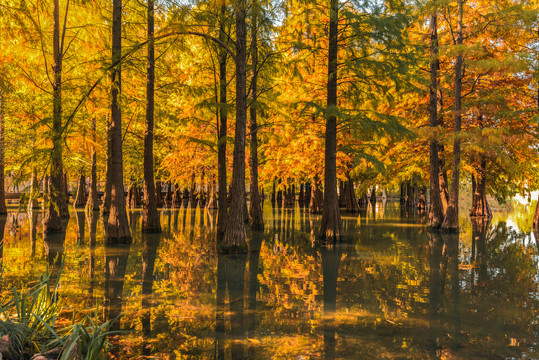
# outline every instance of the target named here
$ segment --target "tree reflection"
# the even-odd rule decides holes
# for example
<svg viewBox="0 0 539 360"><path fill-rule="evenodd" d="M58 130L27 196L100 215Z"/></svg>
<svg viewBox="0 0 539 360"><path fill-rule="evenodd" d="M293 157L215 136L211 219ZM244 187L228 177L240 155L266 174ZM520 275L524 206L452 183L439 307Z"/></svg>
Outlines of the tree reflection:
<svg viewBox="0 0 539 360"><path fill-rule="evenodd" d="M336 358L336 336L335 317L336 307L337 285L338 274L342 255L341 245L338 243L323 246L318 249L322 262L323 282L324 323L323 324L324 350L325 360L332 360Z"/></svg>
<svg viewBox="0 0 539 360"><path fill-rule="evenodd" d="M152 334L151 314L153 289L155 262L157 257L157 253L161 237L161 234L147 233L143 233L142 238L142 300L141 304L142 308L142 314L141 318L143 337L142 353L145 357L151 355L152 350L150 344L148 343L151 338Z"/></svg>
<svg viewBox="0 0 539 360"><path fill-rule="evenodd" d="M66 235L65 231L68 223L68 219L62 219L61 226L61 231L57 232L43 232L43 236L45 248L50 277L51 291L52 292L56 291L55 286L58 282L63 260L64 260L64 253L65 249L64 246ZM55 296L56 301L56 293Z"/></svg>
<svg viewBox="0 0 539 360"><path fill-rule="evenodd" d="M240 254L234 255L218 253L217 276L216 323L215 330L217 353L217 359L224 359L224 339L227 338L231 340L231 355L233 360L241 360L245 359L244 343L245 339L244 318L244 279L247 260L247 254ZM227 337L224 318L225 306L225 294L228 290L229 302L229 311L230 333Z"/></svg>

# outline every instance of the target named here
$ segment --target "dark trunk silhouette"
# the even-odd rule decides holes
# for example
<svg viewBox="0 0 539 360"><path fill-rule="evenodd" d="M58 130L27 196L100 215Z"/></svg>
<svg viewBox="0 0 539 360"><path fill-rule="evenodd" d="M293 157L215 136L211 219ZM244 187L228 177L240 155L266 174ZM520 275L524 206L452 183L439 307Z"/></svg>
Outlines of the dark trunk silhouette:
<svg viewBox="0 0 539 360"><path fill-rule="evenodd" d="M226 50L221 46L219 56L219 105L218 132L218 207L217 230L218 236L223 236L225 232L228 213L227 175L226 152L227 124L227 59L228 55ZM225 31L226 11L226 3L224 0L220 10L219 19L219 40L223 42L227 41L227 36Z"/></svg>
<svg viewBox="0 0 539 360"><path fill-rule="evenodd" d="M246 14L247 6L245 0L240 0L236 4L236 97L236 118L235 137L233 157L233 169L231 189L231 203L227 221L225 233L221 245L221 250L230 253L246 252L247 248L245 226L245 210L246 206L245 189L245 148L246 126L246 41Z"/></svg>
<svg viewBox="0 0 539 360"><path fill-rule="evenodd" d="M66 233L65 232L68 221L65 219L61 221L60 230L53 232L43 230L43 239L45 247L45 253L49 269L50 278L51 293L55 292L57 281L58 283L63 260L65 247L64 246ZM56 300L56 293L55 295L55 302Z"/></svg>
<svg viewBox="0 0 539 360"><path fill-rule="evenodd" d="M110 212L112 192L112 161L111 148L112 150L111 143L111 123L107 118L107 135L106 133L107 143L106 167L104 195L103 196L101 210L102 214L109 214Z"/></svg>
<svg viewBox="0 0 539 360"><path fill-rule="evenodd" d="M492 213L486 197L486 166L487 162L484 156L481 156L480 165L477 171L477 176L472 175L472 207L470 211L470 217L485 217L490 218L492 217Z"/></svg>
<svg viewBox="0 0 539 360"><path fill-rule="evenodd" d="M144 136L144 196L143 205L142 228L142 232L161 232L161 228L159 214L157 208L157 201L154 174L153 144L154 132L154 89L155 85L154 32L154 0L148 0L147 7L147 27L148 49L147 57L146 118L146 124Z"/></svg>
<svg viewBox="0 0 539 360"><path fill-rule="evenodd" d="M324 196L321 225L319 235L320 239L324 239L329 241L338 239L341 235L341 225L340 212L338 204L337 189L336 153L337 149L337 119L334 113L337 103L338 36L338 11L339 7L338 0L330 0L328 64L327 99L327 105L328 111L326 123L325 146Z"/></svg>
<svg viewBox="0 0 539 360"><path fill-rule="evenodd" d="M439 333L439 317L441 302L441 297L443 294L443 290L441 274L442 256L443 241L440 233L428 233L430 257L429 255L430 262L429 281L429 330L431 334L431 354L432 358L437 358L436 353L440 351L441 347L439 343L440 334Z"/></svg>
<svg viewBox="0 0 539 360"><path fill-rule="evenodd" d="M96 285L95 270L96 257L95 254L96 246L98 214L96 211L93 211L88 213L87 219L89 235L90 254L89 265L89 269L90 287L89 291L90 299L90 304L87 306L92 306L96 303L93 300L93 295L94 289Z"/></svg>
<svg viewBox="0 0 539 360"><path fill-rule="evenodd" d="M438 141L433 134L430 143L430 205L428 219L428 227L432 229L438 229L442 225L444 217L444 212L440 190L440 181L439 177L440 165L438 156L439 152L439 146ZM437 13L435 8L430 18L430 78L431 82L429 92L430 104L429 102L430 125L433 130L438 126L438 70L439 66L438 53Z"/></svg>
<svg viewBox="0 0 539 360"><path fill-rule="evenodd" d="M86 177L85 177L83 172L81 171L78 181L77 192L74 204L75 207L80 208L84 207L85 206L87 201L86 190Z"/></svg>
<svg viewBox="0 0 539 360"><path fill-rule="evenodd" d="M458 219L459 190L460 172L460 139L459 135L461 130L461 112L462 108L461 103L463 56L462 51L458 51L455 65L455 99L454 122L454 132L455 136L453 146L453 160L452 175L449 202L444 221L442 225L443 230L451 232L457 232L459 228ZM463 0L458 0L458 18L456 36L456 45L459 46L463 44Z"/></svg>
<svg viewBox="0 0 539 360"><path fill-rule="evenodd" d="M5 227L7 220L7 216L1 214L0 219L0 274L3 274L4 269L3 252L4 242L3 244L4 239L4 235ZM5 290L0 282L0 291L1 291ZM35 249L35 244L35 240L33 244L33 249Z"/></svg>
<svg viewBox="0 0 539 360"><path fill-rule="evenodd" d="M258 32L257 23L256 10L253 10L251 29L251 51L252 67L251 90L250 121L250 132L251 136L250 151L250 200L249 223L252 230L263 230L264 226L261 202L259 193L258 174L258 142L257 107L256 102L258 97L257 76L259 70L258 55L257 30Z"/></svg>
<svg viewBox="0 0 539 360"><path fill-rule="evenodd" d="M66 199L63 182L62 139L62 72L63 50L63 36L60 38L60 17L59 0L53 0L53 57L54 61L53 68L53 112L51 132L52 136L52 146L50 160L50 177L48 202L43 220L44 230L46 233L62 231L62 218L69 215L64 213L67 210L65 205Z"/></svg>
<svg viewBox="0 0 539 360"><path fill-rule="evenodd" d="M112 63L114 67L111 73L111 115L110 138L111 174L111 203L108 221L107 242L130 243L131 237L126 209L123 174L123 162L121 112L119 97L121 90L121 59L122 47L121 43L122 31L122 0L113 0L112 29Z"/></svg>
<svg viewBox="0 0 539 360"><path fill-rule="evenodd" d="M350 213L358 213L359 211L358 201L357 200L354 188L354 184L350 177L348 173L348 177L344 187L346 211Z"/></svg>
<svg viewBox="0 0 539 360"><path fill-rule="evenodd" d="M318 176L316 174L312 181L311 190L310 202L309 207L309 212L312 214L318 214L322 213L323 199L323 194Z"/></svg>
<svg viewBox="0 0 539 360"><path fill-rule="evenodd" d="M97 155L96 151L95 146L92 146L91 160L90 179L90 184L88 197L86 205L86 211L90 212L94 212L99 210L98 198L97 189ZM95 118L92 118L92 137L95 144L96 141L96 122Z"/></svg>

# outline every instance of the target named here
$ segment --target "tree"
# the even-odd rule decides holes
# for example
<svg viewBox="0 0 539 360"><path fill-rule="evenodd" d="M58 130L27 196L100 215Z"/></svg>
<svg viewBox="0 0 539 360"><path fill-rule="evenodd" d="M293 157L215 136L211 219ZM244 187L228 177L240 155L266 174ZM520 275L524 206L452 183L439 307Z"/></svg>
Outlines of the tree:
<svg viewBox="0 0 539 360"><path fill-rule="evenodd" d="M439 149L438 142L434 135L431 135L430 144L430 206L429 211L428 226L433 229L437 229L442 225L444 217L444 211L440 192L439 175L439 158L438 160ZM434 131L438 125L438 116L437 112L438 102L438 91L437 86L438 76L437 71L439 66L438 59L438 45L437 22L437 8L435 7L430 18L430 78L431 82L429 94L430 101L429 105L430 121L430 126Z"/></svg>
<svg viewBox="0 0 539 360"><path fill-rule="evenodd" d="M122 129L121 120L120 96L121 88L121 69L122 47L121 43L122 31L122 0L113 0L112 28L112 63L114 67L111 73L111 122L109 130L110 144L110 169L111 191L111 202L110 213L108 219L107 241L113 243L124 242L131 243L131 237L126 209L123 175Z"/></svg>
<svg viewBox="0 0 539 360"><path fill-rule="evenodd" d="M154 128L154 89L155 85L154 32L154 0L148 0L147 26L148 38L147 71L146 111L146 127L144 135L144 194L143 207L142 230L145 232L160 232L161 228L159 216L157 209L157 203L154 174L153 144Z"/></svg>
<svg viewBox="0 0 539 360"><path fill-rule="evenodd" d="M236 51L235 55L236 75L236 115L235 136L233 158L233 168L231 190L231 198L230 211L228 215L226 228L223 240L221 246L222 251L231 253L246 252L247 248L244 211L245 201L245 147L247 110L246 91L246 0L239 0L236 4Z"/></svg>
<svg viewBox="0 0 539 360"><path fill-rule="evenodd" d="M459 226L458 221L459 188L460 184L460 137L462 113L461 97L462 85L462 76L463 56L462 49L458 49L455 64L455 83L454 128L453 156L452 175L449 202L444 221L441 228L446 231L458 231ZM463 40L463 0L457 0L458 8L458 16L455 46L462 46Z"/></svg>
<svg viewBox="0 0 539 360"><path fill-rule="evenodd" d="M337 188L337 172L336 163L337 141L337 119L336 115L337 99L338 39L338 15L339 7L338 0L330 0L330 10L328 57L327 103L325 146L324 190L324 195L323 210L320 231L320 236L322 239L333 240L340 238L341 232L340 212L338 203Z"/></svg>

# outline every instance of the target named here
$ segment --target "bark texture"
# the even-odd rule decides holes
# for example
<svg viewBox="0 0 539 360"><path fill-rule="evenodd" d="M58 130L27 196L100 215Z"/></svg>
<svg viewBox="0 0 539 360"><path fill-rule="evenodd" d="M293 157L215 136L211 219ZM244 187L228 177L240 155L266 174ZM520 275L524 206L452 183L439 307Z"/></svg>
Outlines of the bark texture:
<svg viewBox="0 0 539 360"><path fill-rule="evenodd" d="M457 55L455 66L455 100L454 123L454 131L455 137L453 147L453 167L450 194L449 202L444 221L442 225L442 230L450 232L458 232L459 228L458 219L459 188L460 170L460 144L461 118L462 118L461 111L462 72L463 60L463 56L460 50ZM456 42L457 46L463 44L463 0L458 0L458 19L456 36L457 36Z"/></svg>
<svg viewBox="0 0 539 360"><path fill-rule="evenodd" d="M154 174L153 144L154 136L154 110L155 66L154 25L154 0L148 0L147 7L147 36L148 42L147 65L146 104L146 120L144 138L144 191L142 225L142 232L161 232L161 226L159 217Z"/></svg>
<svg viewBox="0 0 539 360"><path fill-rule="evenodd" d="M75 207L81 208L85 206L87 201L86 190L86 178L83 172L81 170L78 181L77 192L74 205L75 205Z"/></svg>
<svg viewBox="0 0 539 360"><path fill-rule="evenodd" d="M324 199L323 211L319 236L321 240L329 241L339 239L341 235L341 223L337 192L336 163L337 137L337 119L335 115L331 114L327 117L326 123L325 146ZM337 93L338 45L338 11L339 7L338 0L330 0L330 7L329 39L328 58L327 104L329 112L334 111L337 104Z"/></svg>
<svg viewBox="0 0 539 360"><path fill-rule="evenodd" d="M114 68L111 74L111 97L112 95L111 110L110 142L111 170L111 203L108 221L107 241L111 243L131 243L131 237L126 209L125 196L123 178L123 161L122 138L121 113L119 97L121 90L121 42L122 30L121 26L122 16L122 0L113 0L112 29L112 62Z"/></svg>
<svg viewBox="0 0 539 360"><path fill-rule="evenodd" d="M227 174L226 153L227 123L227 111L226 107L227 103L227 58L228 54L224 48L220 48L219 61L219 102L218 139L218 207L217 230L218 236L223 236L225 231L228 214ZM219 40L225 42L227 39L225 28L226 14L226 2L224 0L220 10L220 17Z"/></svg>
<svg viewBox="0 0 539 360"><path fill-rule="evenodd" d="M239 0L236 4L236 96L236 116L235 137L233 157L233 171L231 189L231 201L230 212L226 224L226 228L223 240L221 246L221 251L230 253L247 252L247 246L245 228L245 218L244 211L246 199L245 198L245 153L246 119L247 112L246 103L246 10L247 8L245 0Z"/></svg>
<svg viewBox="0 0 539 360"><path fill-rule="evenodd" d="M490 218L492 217L492 213L486 197L486 168L487 162L483 155L481 159L479 168L477 170L477 176L472 175L472 207L470 211L470 217L483 217Z"/></svg>
<svg viewBox="0 0 539 360"><path fill-rule="evenodd" d="M53 114L51 131L52 135L52 144L50 170L49 196L43 221L44 233L63 231L61 218L66 215L61 212L65 210L66 197L64 191L64 185L62 153L62 74L63 44L61 44L60 35L59 0L53 0L53 57L54 61L53 68Z"/></svg>
<svg viewBox="0 0 539 360"><path fill-rule="evenodd" d="M444 210L440 190L440 180L439 175L440 167L438 155L439 153L439 146L438 141L434 134L434 130L438 127L438 101L437 97L438 93L438 52L437 14L435 9L432 14L430 20L430 78L431 82L429 92L429 100L430 126L433 131L430 142L430 205L427 224L430 229L439 229L443 222L444 216Z"/></svg>

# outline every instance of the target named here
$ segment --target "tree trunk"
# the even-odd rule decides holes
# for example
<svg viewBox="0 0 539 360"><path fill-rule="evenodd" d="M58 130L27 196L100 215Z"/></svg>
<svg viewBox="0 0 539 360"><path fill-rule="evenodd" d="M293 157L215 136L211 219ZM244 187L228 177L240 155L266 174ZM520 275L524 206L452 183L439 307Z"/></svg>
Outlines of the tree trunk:
<svg viewBox="0 0 539 360"><path fill-rule="evenodd" d="M450 194L449 202L445 218L442 225L442 229L449 232L458 232L459 228L458 219L459 188L460 170L460 146L461 116L461 107L462 75L463 58L462 51L458 50L455 66L455 100L454 129L455 137L453 147L453 167ZM463 0L458 0L458 13L457 34L456 45L459 46L463 44Z"/></svg>
<svg viewBox="0 0 539 360"><path fill-rule="evenodd" d="M339 192L339 207L342 208L346 206L346 201L345 184L346 183L341 180L338 180Z"/></svg>
<svg viewBox="0 0 539 360"><path fill-rule="evenodd" d="M38 199L40 194L39 183L38 179L37 168L34 166L32 169L31 187L28 205L28 210L35 210L39 209L39 205L37 199Z"/></svg>
<svg viewBox="0 0 539 360"><path fill-rule="evenodd" d="M376 204L376 186L373 186L371 193L370 200L371 203L374 207Z"/></svg>
<svg viewBox="0 0 539 360"><path fill-rule="evenodd" d="M492 213L486 198L486 160L484 156L481 156L480 166L477 172L477 177L472 175L472 207L470 213L470 217L483 217L490 218L492 217Z"/></svg>
<svg viewBox="0 0 539 360"><path fill-rule="evenodd" d="M156 181L156 203L158 208L164 206L164 201L162 191L162 182L160 181Z"/></svg>
<svg viewBox="0 0 539 360"><path fill-rule="evenodd" d="M92 146L91 164L90 177L90 187L87 201L86 206L86 211L91 212L98 211L99 209L97 193L97 157L96 153L95 146ZM95 144L96 138L96 121L94 117L92 120L93 140Z"/></svg>
<svg viewBox="0 0 539 360"><path fill-rule="evenodd" d="M153 144L154 130L154 98L155 76L155 63L154 54L155 50L154 41L154 0L148 0L147 7L147 29L148 47L147 60L146 109L146 124L144 136L144 193L142 223L142 232L152 233L161 232L161 226L159 217L154 174Z"/></svg>
<svg viewBox="0 0 539 360"><path fill-rule="evenodd" d="M259 196L258 169L258 143L257 132L258 128L257 121L257 108L256 104L258 93L257 85L258 61L258 55L257 32L258 31L257 22L256 10L253 10L251 29L251 50L252 68L251 91L250 120L250 131L251 135L250 154L250 200L249 223L252 230L263 230L264 226L260 195ZM254 0L252 5L255 6Z"/></svg>
<svg viewBox="0 0 539 360"><path fill-rule="evenodd" d="M246 0L239 0L236 5L236 105L236 117L235 138L233 158L233 171L231 191L231 203L230 212L228 216L224 237L221 246L222 251L231 253L246 252L247 248L244 215L245 193L245 148L246 126L246 29Z"/></svg>
<svg viewBox="0 0 539 360"><path fill-rule="evenodd" d="M217 232L219 237L223 237L226 227L228 212L227 176L226 151L227 125L227 111L226 107L227 103L227 52L224 48L220 48L219 61L219 104L218 143L218 207ZM226 11L226 1L223 1L220 11L220 15L219 40L223 42L227 42L227 36L225 31Z"/></svg>
<svg viewBox="0 0 539 360"><path fill-rule="evenodd" d="M341 234L340 210L338 206L336 168L337 134L337 120L336 116L332 114L327 117L326 123L325 146L324 198L323 211L319 235L321 239L330 240L335 240L340 238ZM327 102L328 111L334 112L337 105L337 95L338 43L338 0L330 0L330 7L329 37L328 60Z"/></svg>
<svg viewBox="0 0 539 360"><path fill-rule="evenodd" d="M359 208L358 203L355 192L353 183L348 174L348 178L345 184L346 206L346 211L350 213L357 213L359 212Z"/></svg>
<svg viewBox="0 0 539 360"><path fill-rule="evenodd" d="M59 0L53 0L53 56L54 60L53 69L53 114L51 131L52 135L52 144L50 168L50 172L49 197L43 221L44 231L46 233L64 231L60 220L64 214L62 212L65 207L66 198L63 189L63 179L62 144L62 70L63 49L60 40Z"/></svg>
<svg viewBox="0 0 539 360"><path fill-rule="evenodd" d="M440 180L439 176L440 166L438 157L439 151L438 139L432 133L430 143L430 207L428 217L428 227L431 229L437 229L442 225L444 217L444 210L440 190ZM438 52L437 14L434 8L430 21L430 77L431 83L429 91L430 103L429 102L430 120L430 126L433 131L438 125L438 98L437 100L438 90L437 84L438 78L438 67L439 67Z"/></svg>
<svg viewBox="0 0 539 360"><path fill-rule="evenodd" d="M87 201L86 196L86 178L81 170L78 183L76 197L74 203L75 207L81 208L85 206Z"/></svg>
<svg viewBox="0 0 539 360"><path fill-rule="evenodd" d="M5 196L5 173L4 175L5 167L5 102L5 96L3 92L0 92L0 215L7 215L7 210Z"/></svg>
<svg viewBox="0 0 539 360"><path fill-rule="evenodd" d="M104 193L103 197L101 210L102 214L109 214L111 205L112 181L112 161L111 148L112 150L111 141L111 122L107 119L107 150L106 167L105 184Z"/></svg>
<svg viewBox="0 0 539 360"><path fill-rule="evenodd" d="M112 180L110 213L108 219L107 243L131 243L131 237L126 209L123 175L122 127L121 124L121 113L119 96L121 92L121 41L122 33L121 29L122 13L122 0L113 0L112 33L112 63L114 67L111 76L111 94L112 98L111 107L111 125L110 129L111 163L111 180Z"/></svg>
<svg viewBox="0 0 539 360"><path fill-rule="evenodd" d="M421 212L423 212L426 208L427 204L426 197L426 188L425 186L421 186L418 188L417 205L417 209Z"/></svg>
<svg viewBox="0 0 539 360"><path fill-rule="evenodd" d="M318 175L314 176L311 187L311 192L309 208L309 212L312 214L318 214L322 213L323 199L323 195L319 180Z"/></svg>

